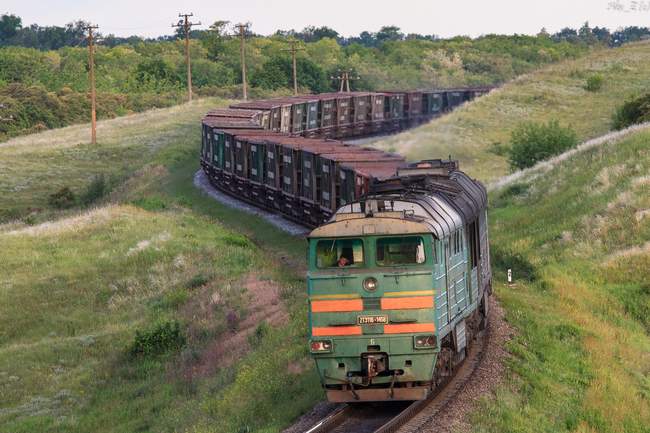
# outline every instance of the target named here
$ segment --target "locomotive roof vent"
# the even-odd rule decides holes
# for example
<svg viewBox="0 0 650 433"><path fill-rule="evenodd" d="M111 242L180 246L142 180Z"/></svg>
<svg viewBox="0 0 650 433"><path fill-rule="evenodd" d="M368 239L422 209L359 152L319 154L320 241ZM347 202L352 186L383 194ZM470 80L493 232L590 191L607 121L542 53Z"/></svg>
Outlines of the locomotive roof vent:
<svg viewBox="0 0 650 433"><path fill-rule="evenodd" d="M435 159L433 160L426 160L410 163L403 167L398 168L397 173L398 177L418 175L430 175L449 176L450 173L458 170L459 165L457 160L450 160Z"/></svg>

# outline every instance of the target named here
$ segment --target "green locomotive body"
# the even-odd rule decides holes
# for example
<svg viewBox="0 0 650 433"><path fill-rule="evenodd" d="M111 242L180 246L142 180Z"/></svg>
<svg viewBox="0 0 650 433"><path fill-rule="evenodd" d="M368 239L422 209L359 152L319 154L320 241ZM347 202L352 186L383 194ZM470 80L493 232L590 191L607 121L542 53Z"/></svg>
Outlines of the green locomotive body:
<svg viewBox="0 0 650 433"><path fill-rule="evenodd" d="M314 230L309 237L309 268L308 277L310 348L328 399L336 402L357 401L410 400L424 399L432 389L452 374L454 368L464 357L469 343L485 323L487 315L487 298L491 290L485 188L459 171L456 162L435 160L416 163L399 170L397 177L375 184L371 193L362 200L347 204L338 210L330 221Z"/></svg>

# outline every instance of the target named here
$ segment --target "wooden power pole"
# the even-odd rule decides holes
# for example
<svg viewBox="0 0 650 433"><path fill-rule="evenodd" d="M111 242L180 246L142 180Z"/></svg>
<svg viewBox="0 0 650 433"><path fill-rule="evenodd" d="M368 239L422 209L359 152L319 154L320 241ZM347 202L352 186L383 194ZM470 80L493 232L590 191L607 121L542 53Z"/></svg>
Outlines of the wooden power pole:
<svg viewBox="0 0 650 433"><path fill-rule="evenodd" d="M305 48L296 46L298 41L294 39L289 41L291 47L287 49L283 49L282 51L287 51L291 52L292 57L292 61L293 81L294 95L298 95L297 72L296 55L297 51L304 50Z"/></svg>
<svg viewBox="0 0 650 433"><path fill-rule="evenodd" d="M358 80L361 78L358 76L350 77L351 71L349 70L342 70L344 71L339 70L337 76L330 77L331 79L340 81L340 87L339 92L350 92L350 80Z"/></svg>
<svg viewBox="0 0 650 433"><path fill-rule="evenodd" d="M84 27L84 30L88 31L88 37L87 37L89 52L89 79L91 103L91 144L96 145L96 97L95 74L94 46L95 36L92 31L100 28L97 26L89 25Z"/></svg>
<svg viewBox="0 0 650 433"><path fill-rule="evenodd" d="M239 29L240 45L240 50L242 73L243 97L244 100L247 100L247 82L246 75L245 52L245 33L248 28L249 24L240 23L235 26Z"/></svg>
<svg viewBox="0 0 650 433"><path fill-rule="evenodd" d="M188 97L188 101L192 101L192 88L191 69L190 54L189 43L189 39L191 27L197 25L201 25L201 22L193 23L189 21L189 17L193 17L193 13L185 14L180 14L179 12L179 17L184 19L175 24L172 24L172 27L182 27L184 32L185 42L185 52L187 71Z"/></svg>

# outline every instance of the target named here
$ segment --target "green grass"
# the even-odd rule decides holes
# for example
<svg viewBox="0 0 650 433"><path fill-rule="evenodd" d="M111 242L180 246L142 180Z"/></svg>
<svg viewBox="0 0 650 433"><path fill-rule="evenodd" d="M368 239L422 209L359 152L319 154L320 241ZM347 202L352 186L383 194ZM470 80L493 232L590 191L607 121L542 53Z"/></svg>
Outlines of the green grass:
<svg viewBox="0 0 650 433"><path fill-rule="evenodd" d="M13 193L0 196L5 215L24 217L0 226L0 392L0 430L16 432L47 431L57 432L202 431L234 432L281 428L323 397L306 350L306 314L301 271L305 241L285 235L261 219L220 205L196 190L192 184L200 144L199 121L204 112L222 101L202 100L192 104L100 123L100 144L94 148L85 143L85 126L66 128L13 140L0 146L4 167L11 168L12 176L3 174L3 187ZM245 319L250 296L243 281L252 273L278 284L289 319L286 327L261 326L249 340L253 345L235 364L209 375L193 374L193 367L216 341L229 335L229 311ZM80 193L98 172L114 180L111 193L94 209L55 210L47 206L48 194L67 184ZM154 356L134 357L129 354L137 331L148 331L167 321L178 321L187 341L182 348ZM100 153L108 157L108 163L94 161ZM210 305L214 295L221 299L217 306ZM39 176L29 169L38 166Z"/></svg>
<svg viewBox="0 0 650 433"><path fill-rule="evenodd" d="M614 144L592 148L567 159L533 181L529 178L492 195L491 236L493 255L504 260L495 260L495 272L498 279L497 294L518 334L508 347L513 357L508 361L512 374L494 399L484 401L474 420L474 431L515 432L647 432L650 424L650 339L648 321L650 302L650 219L644 211L650 210L650 132L641 132ZM533 282L522 279L522 260L534 269L536 277ZM508 288L503 282L507 267L513 268L517 286Z"/></svg>
<svg viewBox="0 0 650 433"><path fill-rule="evenodd" d="M46 228L36 227L3 234L0 273L4 276L0 314L0 370L15 379L3 384L3 405L2 422L9 431L27 431L37 424L43 429L57 431L88 431L89 426L108 431L116 431L140 421L153 427L156 422L151 413L139 420L130 419L142 405L180 403L180 396L154 394L145 399L134 398L135 385L158 388L172 387L175 381L165 384L161 377L152 380L145 371L141 380L130 381L128 375L138 375L138 370L165 367L156 361L149 366L124 359L134 330L162 317L181 315L173 308L157 307L175 291L192 296L187 283L198 273L208 273L216 280L234 281L254 265L259 258L256 250L227 244L225 230L203 219L188 215L154 214L129 206L108 206L74 219L55 222ZM97 390L120 398L111 402L118 410L101 425L93 426L95 405L105 402L95 394ZM225 319L217 318L205 331L218 333ZM232 302L236 304L242 293L237 293Z"/></svg>
<svg viewBox="0 0 650 433"><path fill-rule="evenodd" d="M15 218L21 218L32 212L41 213L48 208L48 196L67 185L78 195L82 193L95 175L104 174L111 184L118 185L146 164L157 161L174 161L183 149L182 143L187 141L187 136L195 135L197 122L207 110L218 105L224 105L228 101L213 99L201 99L191 103L99 122L98 127L98 145L90 146L90 133L88 125L77 125L28 136L16 138L0 144L0 222Z"/></svg>
<svg viewBox="0 0 650 433"><path fill-rule="evenodd" d="M451 157L460 160L462 169L484 181L494 180L508 172L507 157L503 155L503 149L509 145L511 132L523 121L545 122L556 119L564 126L571 126L582 140L598 136L610 130L612 115L617 107L627 100L650 90L650 43L644 42L613 49L599 49L578 59L558 63L519 77L488 95L449 114L411 131L382 139L370 144L398 152L413 160ZM585 89L587 79L596 72L604 77L602 88L597 91L589 91Z"/></svg>

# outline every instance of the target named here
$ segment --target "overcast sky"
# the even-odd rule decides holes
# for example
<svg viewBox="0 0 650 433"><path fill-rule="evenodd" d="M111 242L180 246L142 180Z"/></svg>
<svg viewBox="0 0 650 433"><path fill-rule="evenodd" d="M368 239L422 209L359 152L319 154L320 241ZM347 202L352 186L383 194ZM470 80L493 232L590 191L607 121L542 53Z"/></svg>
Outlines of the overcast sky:
<svg viewBox="0 0 650 433"><path fill-rule="evenodd" d="M270 34L279 29L301 29L308 25L332 27L344 36L356 35L364 30L375 31L384 25L397 25L405 33L435 34L441 36L467 35L476 36L489 33L511 34L516 33L536 34L543 26L552 32L568 26L576 28L588 20L592 26L605 26L612 29L627 25L650 26L650 0L382 0L255 0L170 1L166 0L53 0L49 1L19 0L2 0L0 12L21 15L24 25L35 23L42 25L62 25L75 20L82 19L99 25L102 34L154 36L171 33L170 24L176 20L179 12L193 12L197 21L201 21L205 26L217 20L236 22L251 22L253 32L261 34Z"/></svg>

